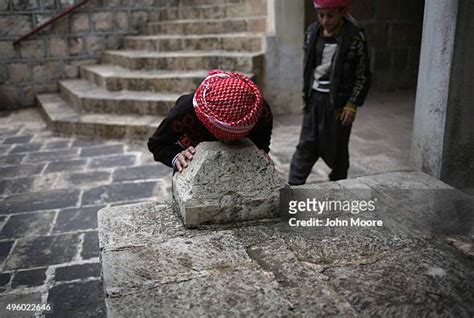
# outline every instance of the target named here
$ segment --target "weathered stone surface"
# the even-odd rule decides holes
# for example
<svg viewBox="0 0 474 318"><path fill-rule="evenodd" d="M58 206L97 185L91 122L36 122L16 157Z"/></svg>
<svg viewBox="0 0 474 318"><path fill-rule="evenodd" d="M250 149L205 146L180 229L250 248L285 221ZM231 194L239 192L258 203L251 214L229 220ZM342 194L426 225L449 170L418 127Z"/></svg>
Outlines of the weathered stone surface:
<svg viewBox="0 0 474 318"><path fill-rule="evenodd" d="M31 79L31 72L27 64L19 63L15 63L13 64L8 65L8 68L9 80L13 82L25 82Z"/></svg>
<svg viewBox="0 0 474 318"><path fill-rule="evenodd" d="M61 210L58 214L55 225L53 229L53 233L64 232L76 231L81 230L88 230L97 228L97 211L103 207L99 206L95 206L91 207L86 207L69 209Z"/></svg>
<svg viewBox="0 0 474 318"><path fill-rule="evenodd" d="M78 279L93 277L100 277L100 270L101 268L99 263L89 263L91 264L76 265L68 266L64 267L56 268L55 273L55 281L70 281Z"/></svg>
<svg viewBox="0 0 474 318"><path fill-rule="evenodd" d="M456 242L433 236L397 229L417 226L414 214L429 221L441 217L449 224L452 217L450 213L436 215L422 210L429 208L426 204L429 198L419 195L409 196L402 193L405 189L447 191L448 186L421 173L399 172L331 183L304 186L316 199L339 192L339 198L349 197L370 198L374 194L381 196L376 211L363 217L379 217L383 214L390 214L393 221L382 228L334 228L288 229L284 222L191 230L184 227L170 204L153 202L104 209L99 212L99 228L101 255L109 315L116 317L127 317L136 315L168 317L188 315L192 309L192 316L317 316L417 316L421 314L468 317L474 313L473 259L468 253L469 239L458 236ZM385 200L396 189L402 194L395 197L399 205ZM472 218L463 220L472 227ZM414 205L409 209L399 208L408 205ZM464 202L453 198L458 204Z"/></svg>
<svg viewBox="0 0 474 318"><path fill-rule="evenodd" d="M79 241L79 234L68 234L66 235L48 236L44 237L23 239L18 241L10 256L5 264L4 269L8 270L29 268L32 267L38 267L69 262L74 258L77 253Z"/></svg>
<svg viewBox="0 0 474 318"><path fill-rule="evenodd" d="M94 258L99 256L99 243L98 234L97 230L92 232L88 232L84 234L84 238L82 247L81 256L84 259L89 259Z"/></svg>
<svg viewBox="0 0 474 318"><path fill-rule="evenodd" d="M80 191L76 190L69 190L59 189L57 190L53 190L40 192L36 192L11 196L0 202L0 214L7 214L11 213L24 212L62 208L75 207L78 201L79 201Z"/></svg>
<svg viewBox="0 0 474 318"><path fill-rule="evenodd" d="M45 45L44 41L40 40L33 40L29 41L26 41L22 43L20 48L21 56L21 57L25 59L29 58L36 59L44 58L45 56Z"/></svg>
<svg viewBox="0 0 474 318"><path fill-rule="evenodd" d="M28 178L20 178L14 179L0 180L0 194L4 196L8 196L14 194L29 192L33 186L33 185L35 181L35 177L30 177Z"/></svg>
<svg viewBox="0 0 474 318"><path fill-rule="evenodd" d="M3 241L1 242L0 243L0 263L4 261L7 257L8 256L12 246L13 246L14 241Z"/></svg>
<svg viewBox="0 0 474 318"><path fill-rule="evenodd" d="M101 281L89 281L84 283L78 283L62 284L54 287L49 291L48 302L54 304L54 313L48 316L53 317L105 317L106 308L105 307L104 301L101 296L103 288Z"/></svg>
<svg viewBox="0 0 474 318"><path fill-rule="evenodd" d="M55 216L55 212L42 212L40 213L35 213L16 215L11 216L7 223L4 226L0 234L0 239L18 238L23 237L34 236L47 235L51 227L51 223L52 223Z"/></svg>
<svg viewBox="0 0 474 318"><path fill-rule="evenodd" d="M196 149L196 153L188 168L181 173L175 174L173 178L173 195L186 227L194 227L204 224L236 222L278 217L279 190L285 186L274 166L273 162L249 140L243 140L231 145L226 145L220 142L207 142L199 144Z"/></svg>
<svg viewBox="0 0 474 318"><path fill-rule="evenodd" d="M66 54L66 43L64 39L60 38L54 38L49 40L49 52L50 56L55 57L64 57Z"/></svg>
<svg viewBox="0 0 474 318"><path fill-rule="evenodd" d="M31 287L43 285L46 278L46 270L44 267L43 269L39 269L24 271L20 271L15 274L12 280L12 288Z"/></svg>
<svg viewBox="0 0 474 318"><path fill-rule="evenodd" d="M88 31L90 28L89 15L86 13L81 13L73 15L72 22L72 27L75 32Z"/></svg>

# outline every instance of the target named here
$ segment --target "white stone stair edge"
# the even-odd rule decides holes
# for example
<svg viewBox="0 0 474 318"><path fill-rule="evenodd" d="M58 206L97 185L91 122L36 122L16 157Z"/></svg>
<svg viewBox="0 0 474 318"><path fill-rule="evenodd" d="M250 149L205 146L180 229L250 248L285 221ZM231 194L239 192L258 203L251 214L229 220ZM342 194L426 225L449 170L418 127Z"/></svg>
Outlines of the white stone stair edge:
<svg viewBox="0 0 474 318"><path fill-rule="evenodd" d="M250 38L265 37L265 32L237 32L235 33L226 33L192 34L182 34L184 35L176 34L149 35L132 35L123 37L126 40L158 40L181 39L199 39L222 38Z"/></svg>
<svg viewBox="0 0 474 318"><path fill-rule="evenodd" d="M145 24L151 25L172 24L196 23L207 23L222 22L229 21L250 20L255 20L264 19L268 18L265 16L257 15L255 16L250 16L231 18L209 19L186 19L156 22L148 22L144 24L147 25Z"/></svg>
<svg viewBox="0 0 474 318"><path fill-rule="evenodd" d="M265 54L265 50L262 50L254 52L234 52L222 50L210 51L176 51L158 52L154 51L132 50L106 50L101 53L103 54L108 54L125 57L132 58L173 58L208 57L215 57L213 56L222 57L254 57L259 56Z"/></svg>
<svg viewBox="0 0 474 318"><path fill-rule="evenodd" d="M183 12L191 10L210 10L219 9L225 16L220 17L215 19L227 19L242 18L256 16L260 16L264 13L259 9L255 9L255 6L248 3L239 3L235 4L212 5L196 6L187 6L169 7L163 8L157 11L152 13L152 18L147 22L174 21L183 19L182 15L187 15ZM160 14L165 13L174 12L178 18L169 17L160 17ZM238 11L230 14L227 10L239 9L239 7L242 9ZM162 20L158 19L162 18Z"/></svg>
<svg viewBox="0 0 474 318"><path fill-rule="evenodd" d="M77 112L75 109L58 94L41 94L37 96L38 100L49 119L54 122L61 122L74 124L78 123L89 124L112 125L124 125L132 127L136 127L145 126L149 128L156 128L163 118L162 116L141 115L139 116L130 115L102 114L85 114ZM105 122L99 122L93 119L106 117L109 119ZM60 108L61 112L56 111Z"/></svg>
<svg viewBox="0 0 474 318"><path fill-rule="evenodd" d="M59 80L58 85L81 99L92 99L96 98L105 99L107 98L119 101L121 100L142 101L164 101L175 100L181 95L176 93L155 93L150 91L146 92L140 91L123 90L119 91L110 91L100 87L86 80ZM89 88L85 87L76 88L72 86L80 81L88 82ZM101 92L110 96L100 96Z"/></svg>
<svg viewBox="0 0 474 318"><path fill-rule="evenodd" d="M97 76L104 80L111 78L130 79L134 80L140 78L145 80L164 79L186 79L199 77L203 79L207 76L209 70L171 71L158 71L158 72L151 70L136 70L130 69L116 65L108 64L99 64L97 65L93 65L81 66L81 70L92 73L95 76ZM236 72L251 78L255 78L255 74L246 72ZM105 69L104 65L110 67L113 71ZM101 88L96 83L91 83ZM91 82L90 80L83 78L89 82ZM168 93L172 95L175 93Z"/></svg>

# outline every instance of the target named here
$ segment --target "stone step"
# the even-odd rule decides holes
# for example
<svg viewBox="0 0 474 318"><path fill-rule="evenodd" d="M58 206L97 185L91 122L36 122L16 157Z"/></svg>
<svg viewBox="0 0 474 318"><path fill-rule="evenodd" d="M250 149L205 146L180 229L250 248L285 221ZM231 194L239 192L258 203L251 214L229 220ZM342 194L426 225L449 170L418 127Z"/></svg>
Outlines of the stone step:
<svg viewBox="0 0 474 318"><path fill-rule="evenodd" d="M103 88L95 86L86 80L76 79L72 80L65 80L59 81L59 88L61 93L65 100L69 102L79 110L88 113L128 114L143 115L166 115L169 110L173 107L180 94L176 93L168 93L140 92L124 90L118 91L109 91Z"/></svg>
<svg viewBox="0 0 474 318"><path fill-rule="evenodd" d="M137 91L162 92L183 94L194 91L196 88L208 74L208 70L184 71L172 71L174 72L155 70L157 71L136 71L127 69L119 66L109 65L92 65L81 67L81 76L96 85L110 91L118 91L122 90ZM254 75L246 73L246 76L253 78Z"/></svg>
<svg viewBox="0 0 474 318"><path fill-rule="evenodd" d="M155 22L147 23L141 26L141 34L148 35L152 35L173 34L178 35L201 34L214 34L242 32L265 32L266 28L266 16L253 16L253 17L225 19L191 20L180 20L165 22Z"/></svg>
<svg viewBox="0 0 474 318"><path fill-rule="evenodd" d="M150 21L155 21L160 22L164 21L181 20L218 19L222 19L252 16L266 16L266 6L261 4L261 0L258 6L257 3L248 2L244 2L233 4L226 4L214 3L209 5L193 6L187 6L169 7L165 9L154 12L150 14Z"/></svg>
<svg viewBox="0 0 474 318"><path fill-rule="evenodd" d="M116 65L135 70L167 70L171 71L180 70L202 70L219 69L249 73L253 73L261 68L263 61L264 52L254 52L250 53L242 52L212 51L189 51L171 52L131 51L120 50L118 51L104 51L101 57L101 63Z"/></svg>
<svg viewBox="0 0 474 318"><path fill-rule="evenodd" d="M256 52L264 50L265 43L263 34L259 33L229 33L227 34L185 35L167 35L145 36L131 36L125 37L123 44L124 49L129 50L144 50L164 52L167 51L186 51L191 50L193 51L208 50L245 51L250 52Z"/></svg>
<svg viewBox="0 0 474 318"><path fill-rule="evenodd" d="M185 71L159 71L161 70L149 71L131 70L120 66L112 65L102 65L97 65L85 66L81 68L81 76L96 85L110 91L119 91L123 90L136 91L166 92L183 94L195 90L206 76L208 72L207 70Z"/></svg>
<svg viewBox="0 0 474 318"><path fill-rule="evenodd" d="M87 114L78 112L71 104L66 101L58 94L44 94L36 96L50 129L58 133L69 135L79 135L102 138L121 139L130 139L145 140L152 135L163 118L159 116L133 115L103 114Z"/></svg>
<svg viewBox="0 0 474 318"><path fill-rule="evenodd" d="M216 4L234 4L248 2L261 1L263 0L178 0L176 1L175 1L177 6L200 6Z"/></svg>

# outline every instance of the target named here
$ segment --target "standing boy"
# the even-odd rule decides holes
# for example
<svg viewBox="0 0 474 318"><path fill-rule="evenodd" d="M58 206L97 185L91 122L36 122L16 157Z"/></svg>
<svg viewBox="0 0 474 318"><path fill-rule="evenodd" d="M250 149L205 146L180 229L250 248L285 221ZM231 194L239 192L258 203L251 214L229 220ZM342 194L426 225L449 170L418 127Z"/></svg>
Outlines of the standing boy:
<svg viewBox="0 0 474 318"><path fill-rule="evenodd" d="M299 185L304 184L316 161L321 157L332 170L329 176L330 181L334 181L347 178L349 163L348 143L352 126L358 107L362 107L369 89L371 73L366 39L363 31L354 19L348 14L349 0L314 0L314 4L317 11L318 21L309 26L306 35L304 46L305 53L303 98L304 102L304 117L299 142L291 162L289 178L289 185Z"/></svg>
<svg viewBox="0 0 474 318"><path fill-rule="evenodd" d="M241 74L216 70L209 73L207 78L202 82L194 93L181 96L177 101L175 107L171 109L148 142L148 149L154 154L154 159L171 167L180 172L187 168L195 153L195 146L204 141L215 141L219 140L227 143L244 138L249 138L258 148L268 154L269 150L273 118L270 108L264 100L258 87L251 79Z"/></svg>

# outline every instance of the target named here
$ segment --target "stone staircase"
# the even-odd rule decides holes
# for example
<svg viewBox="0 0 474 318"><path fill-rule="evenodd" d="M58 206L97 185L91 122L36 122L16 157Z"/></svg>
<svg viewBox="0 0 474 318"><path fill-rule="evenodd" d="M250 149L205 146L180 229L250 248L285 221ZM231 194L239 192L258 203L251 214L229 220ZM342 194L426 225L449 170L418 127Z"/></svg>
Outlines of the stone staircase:
<svg viewBox="0 0 474 318"><path fill-rule="evenodd" d="M265 47L266 9L265 0L174 0L172 5L150 14L150 22L140 26L140 35L126 36L123 40L123 48L119 50L103 51L98 65L81 66L79 79L58 81L59 93L38 95L37 98L50 128L55 132L105 138L145 139L150 136L179 96L193 91L211 69L221 69L240 72L257 79L261 71Z"/></svg>

